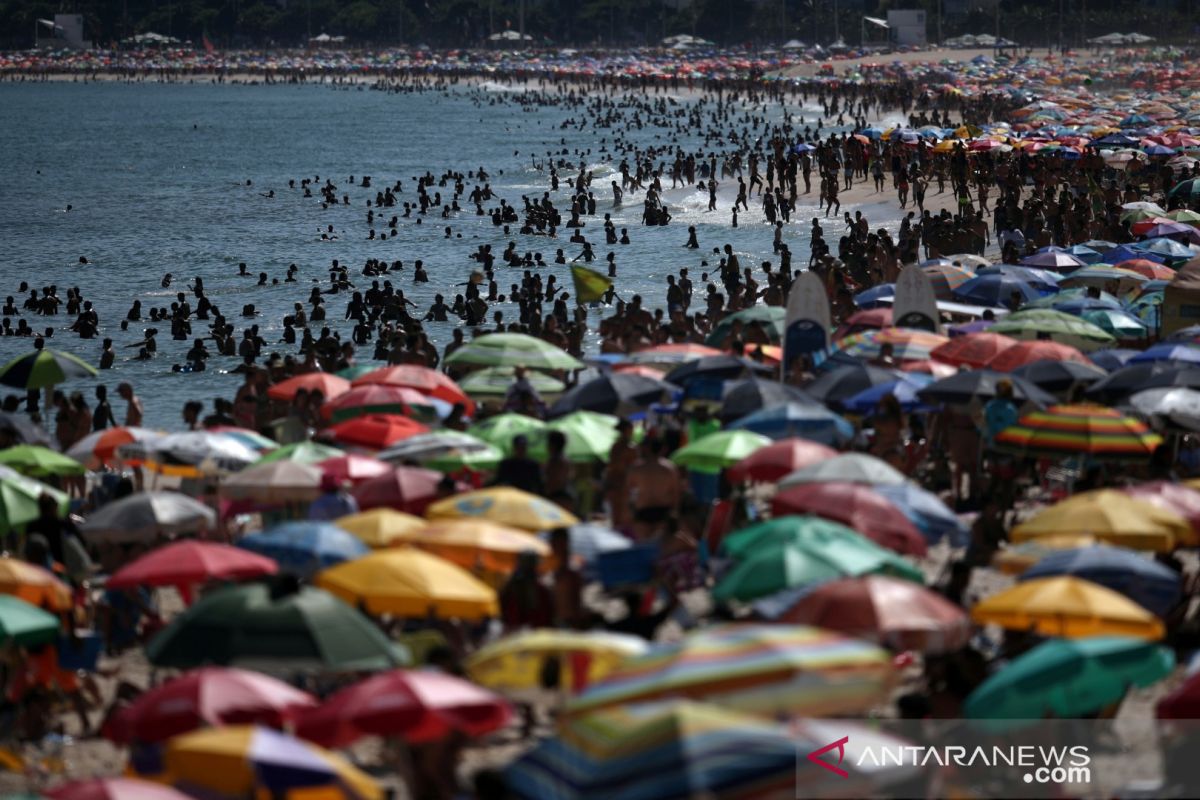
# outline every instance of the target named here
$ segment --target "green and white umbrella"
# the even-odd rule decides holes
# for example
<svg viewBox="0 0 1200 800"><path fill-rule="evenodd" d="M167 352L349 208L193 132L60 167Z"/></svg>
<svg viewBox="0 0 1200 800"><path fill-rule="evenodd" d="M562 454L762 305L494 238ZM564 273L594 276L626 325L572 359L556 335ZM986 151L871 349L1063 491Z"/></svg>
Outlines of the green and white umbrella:
<svg viewBox="0 0 1200 800"><path fill-rule="evenodd" d="M494 366L524 366L531 369L554 370L569 370L583 368L582 363L558 347L526 334L514 333L492 333L480 337L458 349L445 360L447 364Z"/></svg>
<svg viewBox="0 0 1200 800"><path fill-rule="evenodd" d="M1084 352L1112 345L1115 341L1114 337L1099 327L1079 317L1063 312L1047 309L1032 309L1014 313L991 326L989 332L1000 334L1023 340L1035 340L1045 336L1053 341L1075 347Z"/></svg>
<svg viewBox="0 0 1200 800"><path fill-rule="evenodd" d="M547 423L544 429L536 432L530 436L530 455L536 459L545 459L548 454L547 442L550 431L560 431L566 438L565 456L568 460L575 463L601 461L607 462L613 445L618 437L616 427L620 420L616 416L586 411L577 411Z"/></svg>
<svg viewBox="0 0 1200 800"><path fill-rule="evenodd" d="M474 424L467 429L469 434L497 448L506 455L511 453L513 439L518 435L529 436L545 428L546 422L520 414L512 413L505 413Z"/></svg>
<svg viewBox="0 0 1200 800"><path fill-rule="evenodd" d="M82 475L87 471L81 463L69 457L50 449L34 445L20 445L0 450L0 465L5 465L25 475L37 477Z"/></svg>
<svg viewBox="0 0 1200 800"><path fill-rule="evenodd" d="M64 352L46 349L41 349L17 358L0 368L0 384L22 389L42 389L62 383L72 378L83 378L96 376L97 370L75 356Z"/></svg>
<svg viewBox="0 0 1200 800"><path fill-rule="evenodd" d="M515 368L510 366L497 366L476 370L459 382L459 386L469 395L475 397L504 396L515 381ZM553 395L562 393L566 388L563 382L535 370L530 370L526 376L527 380L540 395Z"/></svg>
<svg viewBox="0 0 1200 800"><path fill-rule="evenodd" d="M0 465L0 533L6 533L35 520L40 516L39 499L44 494L54 498L60 512L66 514L69 504L68 495L45 484L21 474L10 467Z"/></svg>

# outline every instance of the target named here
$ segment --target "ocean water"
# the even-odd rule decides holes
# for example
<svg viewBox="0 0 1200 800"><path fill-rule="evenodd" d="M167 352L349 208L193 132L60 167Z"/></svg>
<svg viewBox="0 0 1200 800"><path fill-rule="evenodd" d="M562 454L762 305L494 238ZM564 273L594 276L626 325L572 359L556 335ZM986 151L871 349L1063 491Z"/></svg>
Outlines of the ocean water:
<svg viewBox="0 0 1200 800"><path fill-rule="evenodd" d="M414 175L486 168L494 191L520 209L522 194L538 197L549 188L549 174L532 169L530 156L562 151L592 150L583 157L594 171L599 214L585 227L602 271L606 252L616 252L618 292L625 298L640 293L650 307L665 306L665 276L687 266L700 294L701 261L714 247L732 244L746 266L772 259L772 232L754 202L732 230L729 215L737 180L723 182L718 212L706 213L707 195L693 189L665 193L675 217L668 227L640 227L641 195L627 196L623 209L613 209L608 174L615 170L598 148L611 131L560 127L575 112L552 106L526 108L511 102L513 88L496 84L441 93L398 94L323 86L246 86L48 83L0 85L0 297L17 294L22 280L34 287L56 284L60 298L76 285L100 313L99 338L79 340L67 315L25 317L34 329L54 328L49 344L97 364L103 337L114 338L119 357L113 370L63 387L82 390L91 405L93 386L129 380L145 401L147 425L177 429L184 401L233 395L240 378L222 373L238 361L215 357L204 374L171 373L191 343L171 340L169 323L157 323L159 354L151 361L133 361L146 321L123 332L118 325L134 300L164 309L195 276L202 277L209 297L241 332L243 305L252 302L261 313L255 320L273 352L293 351L279 342L283 315L307 296L314 279L326 284L333 259L349 266L357 289L371 285L360 271L367 258L404 261L406 270L390 280L424 310L440 292L450 301L476 265L467 256L486 242L499 254L510 240L550 262L559 246L572 259L581 249L561 237L508 235L469 209L447 221L432 213L423 221L401 219L396 239L367 241L366 200L398 179L404 184L399 207L380 211L400 215L403 201L416 202ZM785 233L797 267L808 259L808 220L818 212L810 194ZM288 179L331 178L352 205L321 209L320 195L305 199ZM348 339L351 327L343 321L348 294L327 296L328 323ZM631 245L604 246L602 220L606 211L631 234ZM30 339L0 336L0 363L31 350ZM438 348L449 341L455 322L425 324ZM521 271L496 263L501 293L520 280ZM253 276L265 272L281 284L262 287L236 273L243 260ZM664 142L666 132L650 127L628 134L644 144ZM409 267L418 258L425 262L431 283L413 285ZM684 250L688 224L697 226L702 250ZM570 288L569 268L552 265L545 272ZM867 214L875 225L896 222L897 213L880 211ZM290 263L300 266L300 283L282 283ZM556 202L563 209L569 195L565 171ZM347 182L364 174L372 176L371 190ZM515 304L498 304L507 321L516 318ZM701 139L688 133L678 143L693 149ZM193 337L206 335L206 323L193 320ZM319 240L329 224L339 239ZM160 286L166 272L175 276L170 290ZM826 225L827 237L840 235L840 225ZM453 184L441 190L448 203ZM113 401L119 420L125 408ZM444 238L447 224L457 236Z"/></svg>

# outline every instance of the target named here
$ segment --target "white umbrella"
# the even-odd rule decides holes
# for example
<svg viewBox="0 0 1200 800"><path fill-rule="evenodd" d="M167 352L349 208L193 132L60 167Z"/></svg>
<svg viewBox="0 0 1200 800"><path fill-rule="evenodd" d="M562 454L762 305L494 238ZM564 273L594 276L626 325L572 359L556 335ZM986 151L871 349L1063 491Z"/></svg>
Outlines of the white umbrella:
<svg viewBox="0 0 1200 800"><path fill-rule="evenodd" d="M472 435L450 430L441 430L414 436L397 443L379 452L376 457L390 463L401 463L407 461L423 461L439 457L453 451L464 453L483 452L492 448L490 444Z"/></svg>
<svg viewBox="0 0 1200 800"><path fill-rule="evenodd" d="M314 500L320 492L323 472L314 465L288 460L280 460L249 468L231 476L222 483L221 494L233 499L250 499L265 502L304 502Z"/></svg>
<svg viewBox="0 0 1200 800"><path fill-rule="evenodd" d="M1176 425L1194 431L1200 431L1200 391L1182 387L1164 387L1145 390L1132 395L1127 402L1135 411L1144 416L1165 418Z"/></svg>
<svg viewBox="0 0 1200 800"><path fill-rule="evenodd" d="M96 449L102 438L113 433L113 429L106 429L91 433L71 446L65 454L71 458L83 464L90 469L97 469L102 465L96 454ZM134 441L130 444L137 443L145 445L164 436L161 432L139 427L130 426L119 428L131 436Z"/></svg>
<svg viewBox="0 0 1200 800"><path fill-rule="evenodd" d="M258 460L262 455L233 436L205 431L168 434L152 441L130 443L119 448L118 453L125 457L141 458L147 461L147 467L154 471L166 474L189 474L239 470Z"/></svg>
<svg viewBox="0 0 1200 800"><path fill-rule="evenodd" d="M90 541L127 543L151 541L160 533L169 535L202 531L216 525L216 514L211 508L179 492L157 491L136 493L104 506L89 516L79 529Z"/></svg>
<svg viewBox="0 0 1200 800"><path fill-rule="evenodd" d="M873 456L861 453L845 453L793 472L784 477L777 485L781 488L804 484L828 482L844 482L871 485L901 485L909 481L904 475L885 462Z"/></svg>

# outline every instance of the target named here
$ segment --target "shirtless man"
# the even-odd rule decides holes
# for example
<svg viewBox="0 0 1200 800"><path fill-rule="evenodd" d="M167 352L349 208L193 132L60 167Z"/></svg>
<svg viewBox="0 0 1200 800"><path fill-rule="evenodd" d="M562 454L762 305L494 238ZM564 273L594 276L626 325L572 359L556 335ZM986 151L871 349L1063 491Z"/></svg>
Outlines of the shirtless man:
<svg viewBox="0 0 1200 800"><path fill-rule="evenodd" d="M142 401L134 394L133 387L128 382L122 382L117 389L118 395L128 403L124 425L127 427L141 426L143 421L143 408Z"/></svg>
<svg viewBox="0 0 1200 800"><path fill-rule="evenodd" d="M662 456L663 442L656 437L648 437L641 443L641 459L630 469L627 482L633 512L635 539L645 540L659 533L675 519L678 513L681 494L681 483L678 471L673 463Z"/></svg>

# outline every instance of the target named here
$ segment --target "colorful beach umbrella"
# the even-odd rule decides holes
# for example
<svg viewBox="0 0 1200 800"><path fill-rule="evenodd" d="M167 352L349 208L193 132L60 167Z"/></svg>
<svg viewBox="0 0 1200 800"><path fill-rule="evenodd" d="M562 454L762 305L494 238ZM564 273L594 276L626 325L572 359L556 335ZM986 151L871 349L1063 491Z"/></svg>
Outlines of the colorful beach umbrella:
<svg viewBox="0 0 1200 800"><path fill-rule="evenodd" d="M584 463L607 462L612 448L618 438L617 425L621 422L618 417L591 411L575 411L552 420L539 430L531 432L528 436L528 451L531 458L544 461L549 455L548 437L552 430L564 434L566 441L564 455L571 463Z"/></svg>
<svg viewBox="0 0 1200 800"><path fill-rule="evenodd" d="M381 460L367 456L352 454L342 454L325 460L316 465L326 483L331 481L339 485L348 484L358 485L367 480L389 474L394 470L393 466Z"/></svg>
<svg viewBox="0 0 1200 800"><path fill-rule="evenodd" d="M737 430L764 436L778 440L798 437L812 440L828 445L836 445L850 440L853 435L853 426L846 420L817 401L808 400L801 402L789 401L779 405L763 408L729 424L726 430Z"/></svg>
<svg viewBox="0 0 1200 800"><path fill-rule="evenodd" d="M990 596L976 604L971 611L972 620L981 625L992 624L1011 630L1028 632L1049 637L1079 638L1097 636L1125 636L1156 640L1164 635L1163 623L1152 613L1120 594L1102 586L1079 578L1060 576L1025 581Z"/></svg>
<svg viewBox="0 0 1200 800"><path fill-rule="evenodd" d="M464 518L476 518L535 532L573 525L580 522L574 515L552 502L512 487L495 487L461 494L441 500L429 506L426 513L430 520Z"/></svg>
<svg viewBox="0 0 1200 800"><path fill-rule="evenodd" d="M380 450L412 436L429 432L428 427L407 417L395 414L369 414L350 419L332 426L325 431L333 440L339 443L374 450Z"/></svg>
<svg viewBox="0 0 1200 800"><path fill-rule="evenodd" d="M1075 362L1090 365L1090 361L1076 348L1055 342L1034 340L1017 342L997 354L984 365L987 369L1007 373L1037 361Z"/></svg>
<svg viewBox="0 0 1200 800"><path fill-rule="evenodd" d="M1118 592L1159 616L1166 616L1178 603L1181 597L1181 577L1178 572L1142 554L1126 549L1097 544L1087 547L1055 552L1047 555L1023 573L1020 580L1025 580L1062 575L1079 577Z"/></svg>
<svg viewBox="0 0 1200 800"><path fill-rule="evenodd" d="M780 492L772 501L772 514L777 516L810 514L837 521L859 532L879 544L901 554L923 556L927 549L925 539L908 518L893 504L866 485L840 482L821 482L794 485Z"/></svg>
<svg viewBox="0 0 1200 800"><path fill-rule="evenodd" d="M517 413L504 413L471 425L467 432L471 435L495 447L507 456L511 454L513 439L517 436L524 436L528 438L532 434L545 428L546 422Z"/></svg>
<svg viewBox="0 0 1200 800"><path fill-rule="evenodd" d="M344 451L334 447L311 441L304 441L286 445L264 455L254 464L259 465L282 461L291 461L306 464L315 464L330 458L342 455Z"/></svg>
<svg viewBox="0 0 1200 800"><path fill-rule="evenodd" d="M418 407L429 406L430 402L428 398L417 390L409 388L376 384L368 384L352 388L333 399L325 402L320 409L323 417L335 424L358 417L374 414L414 415Z"/></svg>
<svg viewBox="0 0 1200 800"><path fill-rule="evenodd" d="M523 552L537 554L547 568L551 566L551 550L547 544L529 532L479 519L446 519L426 522L422 527L405 535L405 543L434 554L475 573L481 570L508 576L515 568Z"/></svg>
<svg viewBox="0 0 1200 800"><path fill-rule="evenodd" d="M514 367L508 366L482 368L474 371L460 381L459 385L466 394L473 397L506 396L516 379ZM562 381L535 370L527 370L525 378L537 393L543 397L560 394L567 388Z"/></svg>
<svg viewBox="0 0 1200 800"><path fill-rule="evenodd" d="M115 462L119 448L135 442L155 439L162 434L145 428L121 426L93 432L74 444L66 451L66 455L90 469L96 469Z"/></svg>
<svg viewBox="0 0 1200 800"><path fill-rule="evenodd" d="M439 486L443 480L442 474L433 470L406 466L400 466L380 476L362 481L351 491L362 511L378 508L388 508L414 515L424 514L429 505L438 497Z"/></svg>
<svg viewBox="0 0 1200 800"><path fill-rule="evenodd" d="M602 630L577 631L553 629L534 629L515 632L483 646L468 657L464 664L467 675L480 684L494 689L521 690L539 688L547 659L557 659L562 672L560 685L582 688L603 678L626 660L646 654L651 644L642 637Z"/></svg>
<svg viewBox="0 0 1200 800"><path fill-rule="evenodd" d="M1161 437L1151 432L1145 424L1107 407L1087 404L1053 406L1021 416L1016 424L998 433L995 438L998 447L1030 457L1084 454L1094 458L1121 460L1143 460L1148 458L1161 443Z"/></svg>
<svg viewBox="0 0 1200 800"><path fill-rule="evenodd" d="M755 451L726 470L726 477L733 482L755 481L762 482L773 482L795 471L835 456L838 452L820 443L806 439L794 437L776 441Z"/></svg>
<svg viewBox="0 0 1200 800"><path fill-rule="evenodd" d="M643 411L652 404L668 402L678 388L661 380L628 373L607 373L585 382L578 384L565 392L556 400L547 412L550 418L559 417L578 411L588 411L597 413L624 416Z"/></svg>
<svg viewBox="0 0 1200 800"><path fill-rule="evenodd" d="M87 378L97 376L97 370L70 353L42 348L17 358L0 367L0 384L24 390L38 390L48 388L74 378Z"/></svg>
<svg viewBox="0 0 1200 800"><path fill-rule="evenodd" d="M14 596L34 606L58 612L70 611L74 605L74 599L70 588L48 569L10 556L2 556L0 560L0 594Z"/></svg>
<svg viewBox="0 0 1200 800"><path fill-rule="evenodd" d="M983 331L953 338L932 350L929 357L938 361L956 366L981 367L1005 350L1017 344L1016 339L989 331Z"/></svg>
<svg viewBox="0 0 1200 800"><path fill-rule="evenodd" d="M475 414L475 404L459 384L443 372L419 365L404 364L380 368L364 374L353 380L353 387L373 385L413 389L427 396L451 404L462 403L468 416Z"/></svg>
<svg viewBox="0 0 1200 800"><path fill-rule="evenodd" d="M1100 328L1076 316L1049 309L1029 309L1011 314L989 328L990 332L1004 335L1021 340L1036 340L1044 336L1055 342L1071 346L1085 353L1115 343L1114 337Z"/></svg>
<svg viewBox="0 0 1200 800"><path fill-rule="evenodd" d="M289 378L270 387L267 393L270 399L287 402L293 400L297 393L302 390L310 394L317 392L321 393L326 401L334 399L350 391L351 385L348 380L329 373L319 372L312 372Z"/></svg>
<svg viewBox="0 0 1200 800"><path fill-rule="evenodd" d="M1102 489L1077 494L1039 512L1013 529L1012 540L1018 542L1047 536L1069 534L1087 534L1112 544L1142 550L1169 552L1178 546L1195 544L1196 540L1192 528L1184 518L1173 512L1115 489Z"/></svg>
<svg viewBox="0 0 1200 800"><path fill-rule="evenodd" d="M44 790L37 796L51 800L191 800L189 796L171 787L159 783L132 777L101 777L71 781Z"/></svg>

